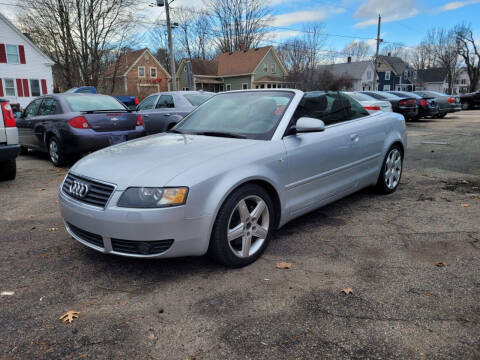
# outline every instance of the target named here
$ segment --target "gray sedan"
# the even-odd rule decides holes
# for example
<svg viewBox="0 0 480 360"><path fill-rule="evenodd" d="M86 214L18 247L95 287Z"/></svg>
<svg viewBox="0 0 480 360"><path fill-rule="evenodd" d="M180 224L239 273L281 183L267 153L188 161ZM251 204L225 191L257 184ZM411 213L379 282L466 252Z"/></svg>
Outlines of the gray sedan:
<svg viewBox="0 0 480 360"><path fill-rule="evenodd" d="M137 107L137 113L142 116L145 128L146 134L152 134L164 132L170 129L183 119L183 118L197 107L214 95L215 93L195 91L176 91L172 92L166 92L153 94L144 99Z"/></svg>
<svg viewBox="0 0 480 360"><path fill-rule="evenodd" d="M436 117L440 118L444 118L448 113L451 113L461 111L461 104L459 96L454 96L434 91L424 90L420 90L418 91L414 91L414 93L421 96L425 98L434 98L439 106L439 111Z"/></svg>
<svg viewBox="0 0 480 360"><path fill-rule="evenodd" d="M161 258L209 254L220 263L233 267L244 266L256 260L265 249L274 231L294 218L369 186L375 186L380 193L388 194L395 191L400 182L403 160L407 144L405 121L400 114L380 112L371 115L355 100L339 92L318 92L304 93L298 90L271 89L226 92L215 96L200 106L168 133L151 136L110 147L89 155L75 164L65 179L59 192L61 210L67 230L72 237L84 245L103 253L143 258Z"/></svg>

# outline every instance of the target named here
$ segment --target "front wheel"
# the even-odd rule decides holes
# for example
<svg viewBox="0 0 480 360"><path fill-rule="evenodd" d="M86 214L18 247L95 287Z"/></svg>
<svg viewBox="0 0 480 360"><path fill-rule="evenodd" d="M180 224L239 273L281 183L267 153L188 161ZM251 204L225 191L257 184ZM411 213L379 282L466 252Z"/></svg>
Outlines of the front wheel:
<svg viewBox="0 0 480 360"><path fill-rule="evenodd" d="M227 266L235 268L245 266L255 261L262 253L270 240L275 224L275 211L271 197L265 189L255 184L248 184L237 189L226 199L218 214L213 229L209 249L209 254L214 260Z"/></svg>
<svg viewBox="0 0 480 360"><path fill-rule="evenodd" d="M389 150L383 162L381 170L379 177L377 181L376 187L379 192L383 194L389 194L394 192L397 188L400 182L403 166L403 152L399 145L393 145Z"/></svg>

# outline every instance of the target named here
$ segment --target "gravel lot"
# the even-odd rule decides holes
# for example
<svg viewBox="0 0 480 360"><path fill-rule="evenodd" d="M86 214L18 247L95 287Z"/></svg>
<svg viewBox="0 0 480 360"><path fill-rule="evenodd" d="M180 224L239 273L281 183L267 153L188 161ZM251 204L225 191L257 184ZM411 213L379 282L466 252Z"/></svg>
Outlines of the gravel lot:
<svg viewBox="0 0 480 360"><path fill-rule="evenodd" d="M0 292L13 291L13 295L0 295L0 359L80 359L84 358L173 359L307 359L331 358L380 359L479 359L480 352L480 111L466 111L438 120L424 120L409 124L409 145L404 175L399 190L391 196L380 196L368 189L295 220L279 230L262 258L253 265L237 270L226 269L205 258L142 261L105 255L88 249L72 240L63 228L57 201L57 189L68 169L55 169L41 153L21 156L18 161L18 175L16 181L0 183ZM58 318L68 310L80 311L80 316L71 324L62 323ZM290 270L275 269L277 261L293 262ZM346 295L340 291L350 287L354 293Z"/></svg>

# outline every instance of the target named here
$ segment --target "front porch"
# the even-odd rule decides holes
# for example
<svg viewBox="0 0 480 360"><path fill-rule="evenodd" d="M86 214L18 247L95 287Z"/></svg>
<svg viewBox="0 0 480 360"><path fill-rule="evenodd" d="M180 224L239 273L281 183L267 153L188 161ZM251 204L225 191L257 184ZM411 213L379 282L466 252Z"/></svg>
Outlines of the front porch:
<svg viewBox="0 0 480 360"><path fill-rule="evenodd" d="M254 80L252 88L260 89L267 88L295 88L295 84L294 82L290 82L285 79L281 77L267 76L265 76L255 81Z"/></svg>

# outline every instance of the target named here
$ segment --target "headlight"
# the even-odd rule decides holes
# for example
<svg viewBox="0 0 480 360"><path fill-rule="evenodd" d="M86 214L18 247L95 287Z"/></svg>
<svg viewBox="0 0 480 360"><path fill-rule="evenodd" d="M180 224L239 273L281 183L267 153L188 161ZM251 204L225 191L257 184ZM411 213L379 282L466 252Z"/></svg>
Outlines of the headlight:
<svg viewBox="0 0 480 360"><path fill-rule="evenodd" d="M170 188L142 187L131 187L124 192L120 198L117 205L120 207L137 208L156 208L176 206L185 204L188 192L188 187Z"/></svg>

